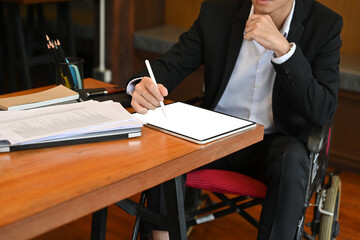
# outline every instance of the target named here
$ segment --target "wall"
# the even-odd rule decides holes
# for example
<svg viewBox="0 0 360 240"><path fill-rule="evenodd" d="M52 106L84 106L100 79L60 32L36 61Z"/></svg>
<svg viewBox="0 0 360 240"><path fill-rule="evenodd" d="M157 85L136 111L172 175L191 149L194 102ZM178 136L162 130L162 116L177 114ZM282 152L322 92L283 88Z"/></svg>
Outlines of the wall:
<svg viewBox="0 0 360 240"><path fill-rule="evenodd" d="M201 4L204 0L165 0L165 23L168 24L188 29L188 27L189 29L197 17L200 11Z"/></svg>
<svg viewBox="0 0 360 240"><path fill-rule="evenodd" d="M166 0L136 0L134 1L135 15L134 19L135 21L135 30L139 30L153 27L155 26L164 24L165 19L164 14L165 3L163 2Z"/></svg>
<svg viewBox="0 0 360 240"><path fill-rule="evenodd" d="M333 133L330 157L331 162L339 166L344 167L344 166L350 169L355 170L360 172L360 156L359 152L360 140L359 136L360 130L360 93L342 90L339 93L339 101L337 110L333 126Z"/></svg>
<svg viewBox="0 0 360 240"><path fill-rule="evenodd" d="M340 14L343 18L344 22L344 26L342 32L343 45L341 51L342 53L360 55L360 48L357 46L360 41L360 16L359 12L360 8L360 0L320 0L318 1Z"/></svg>

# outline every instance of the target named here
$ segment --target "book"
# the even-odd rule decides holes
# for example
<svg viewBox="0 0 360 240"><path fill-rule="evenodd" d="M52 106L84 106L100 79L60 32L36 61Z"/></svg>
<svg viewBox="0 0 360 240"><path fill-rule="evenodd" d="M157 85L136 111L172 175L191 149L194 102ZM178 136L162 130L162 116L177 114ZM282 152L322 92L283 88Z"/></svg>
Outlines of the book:
<svg viewBox="0 0 360 240"><path fill-rule="evenodd" d="M0 109L5 110L11 111L16 110L22 110L35 108L47 106L56 104L63 103L75 102L79 97L79 93L76 92L62 85L57 86L50 89L35 93L24 95L13 97L4 98L0 98Z"/></svg>
<svg viewBox="0 0 360 240"><path fill-rule="evenodd" d="M110 101L100 102L90 101L59 105L27 110L11 111L4 111L0 112L0 152L6 152L20 150L76 144L137 137L141 136L142 123L123 108L121 104Z"/></svg>
<svg viewBox="0 0 360 240"><path fill-rule="evenodd" d="M205 144L224 137L250 129L256 126L255 122L208 110L198 107L179 102L165 105L166 118L159 107L153 111L149 110L147 114L144 115L136 113L132 115L144 122L147 126L198 144Z"/></svg>

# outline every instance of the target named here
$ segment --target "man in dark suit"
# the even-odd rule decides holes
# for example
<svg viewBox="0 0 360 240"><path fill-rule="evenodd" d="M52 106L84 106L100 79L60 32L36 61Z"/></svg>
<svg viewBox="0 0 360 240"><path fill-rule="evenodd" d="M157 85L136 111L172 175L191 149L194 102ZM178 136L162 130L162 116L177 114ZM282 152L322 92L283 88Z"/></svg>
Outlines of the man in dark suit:
<svg viewBox="0 0 360 240"><path fill-rule="evenodd" d="M304 202L309 169L309 160L305 144L312 127L321 127L333 118L337 104L337 95L339 84L339 50L341 46L340 34L342 26L342 17L313 0L242 0L228 1L204 1L199 17L189 31L183 34L176 45L163 57L152 62L152 68L159 84L155 86L145 71L134 77L127 88L132 97L132 105L137 112L146 113L148 109L155 109L170 90L174 89L186 76L203 64L205 65L204 96L203 107L255 121L265 126L265 136L263 141L210 164L205 167L236 170L264 181L268 188L260 219L258 239L293 239ZM151 199L157 199L159 191L155 188L149 191L150 206L161 211ZM153 231L153 239L168 239L167 231Z"/></svg>

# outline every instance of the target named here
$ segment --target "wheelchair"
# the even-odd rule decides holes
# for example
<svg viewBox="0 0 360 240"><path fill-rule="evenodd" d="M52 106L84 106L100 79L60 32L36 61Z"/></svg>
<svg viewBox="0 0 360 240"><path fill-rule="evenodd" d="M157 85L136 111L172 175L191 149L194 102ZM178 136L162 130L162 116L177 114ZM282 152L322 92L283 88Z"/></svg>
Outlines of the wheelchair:
<svg viewBox="0 0 360 240"><path fill-rule="evenodd" d="M264 183L242 174L229 171L210 169L199 169L191 172L187 174L186 186L190 188L191 194L185 194L193 199L191 202L203 203L205 206L200 209L195 209L199 204L186 206L187 212L187 227L189 227L211 221L223 216L233 213L237 213L248 221L252 226L258 227L258 221L246 211L248 209L263 202L267 189ZM341 191L341 182L339 176L333 173L327 173L327 167L329 156L329 151L331 140L331 124L327 124L323 129L313 129L308 140L307 144L310 160L310 172L302 214L298 222L295 240L305 239L312 240L317 239L324 240L336 239L340 229L338 220L339 216ZM311 222L307 224L311 229L311 233L304 232L305 218L306 211L310 206L314 208L314 214ZM217 197L221 202L213 204L208 195L209 193ZM311 204L311 199L315 193L315 204ZM225 194L238 195L237 197L229 198ZM206 190L207 193L200 195L201 190ZM197 191L192 189L200 189Z"/></svg>

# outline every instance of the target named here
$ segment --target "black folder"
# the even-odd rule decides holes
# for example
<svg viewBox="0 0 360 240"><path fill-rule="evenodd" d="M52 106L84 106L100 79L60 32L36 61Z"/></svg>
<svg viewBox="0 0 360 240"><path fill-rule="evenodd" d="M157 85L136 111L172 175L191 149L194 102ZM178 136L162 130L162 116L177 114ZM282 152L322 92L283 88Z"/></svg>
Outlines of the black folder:
<svg viewBox="0 0 360 240"><path fill-rule="evenodd" d="M106 141L123 139L137 137L141 136L141 128L133 128L129 129L124 129L112 131L103 132L100 134L98 133L94 134L90 133L63 138L56 139L52 140L42 141L34 143L24 144L13 144L15 145L6 144L5 141L0 142L0 152L9 152L21 150L27 150L32 149L53 147L60 146L64 146L78 144L99 142Z"/></svg>

